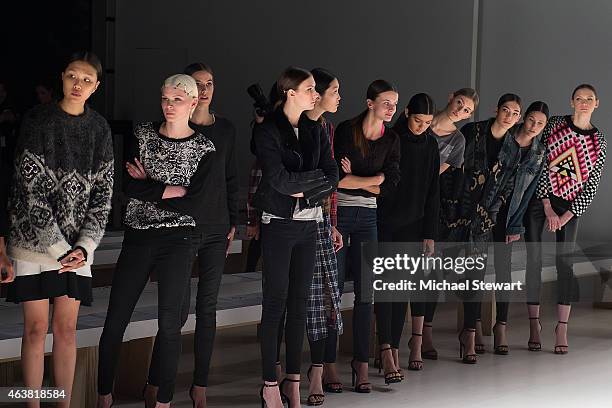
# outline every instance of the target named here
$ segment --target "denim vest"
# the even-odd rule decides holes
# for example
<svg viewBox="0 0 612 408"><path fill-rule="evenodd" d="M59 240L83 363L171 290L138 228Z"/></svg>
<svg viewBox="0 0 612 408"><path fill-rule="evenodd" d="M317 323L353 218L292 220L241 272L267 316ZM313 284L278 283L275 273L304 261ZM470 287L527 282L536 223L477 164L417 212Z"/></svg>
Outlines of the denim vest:
<svg viewBox="0 0 612 408"><path fill-rule="evenodd" d="M541 140L541 134L534 138L526 157L523 161L518 163L514 183L514 187L511 198L508 205L508 214L506 228L507 235L518 234L522 234L526 231L523 225L523 217L530 201L536 190L538 179L545 166L545 146ZM516 131L512 132L514 137L521 127L517 126ZM520 146L518 156L520 159Z"/></svg>

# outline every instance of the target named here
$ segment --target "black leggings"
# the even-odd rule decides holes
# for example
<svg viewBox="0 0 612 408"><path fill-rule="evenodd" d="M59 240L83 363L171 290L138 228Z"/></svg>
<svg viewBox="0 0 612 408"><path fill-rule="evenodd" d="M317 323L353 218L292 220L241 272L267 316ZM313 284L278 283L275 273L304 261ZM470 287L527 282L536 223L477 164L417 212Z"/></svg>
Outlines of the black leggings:
<svg viewBox="0 0 612 408"><path fill-rule="evenodd" d="M281 318L286 307L285 342L286 348L286 374L299 374L306 316L306 303L315 265L316 243L316 221L297 221L282 219L272 219L269 224L262 224L262 243L264 267L263 272L263 294L261 328L261 345L263 381L277 381L275 366L278 350L278 334Z"/></svg>
<svg viewBox="0 0 612 408"><path fill-rule="evenodd" d="M186 285L190 278L192 265L195 255L195 238L190 230L181 228L173 228L160 231L126 231L122 249L113 278L107 314L99 346L98 391L99 395L106 395L112 392L117 360L125 331L138 300L153 269L158 273L158 335L160 360L159 365L159 388L156 401L166 403L172 400L179 358L181 350L181 307Z"/></svg>
<svg viewBox="0 0 612 408"><path fill-rule="evenodd" d="M540 305L542 262L542 253L541 238L546 222L546 218L542 201L535 199L530 202L524 220L526 230L525 239L527 243L527 254L526 281L528 304ZM573 260L566 255L574 251L578 231L579 221L578 217L574 217L556 232L556 254L555 259L557 274L557 304L566 305L578 301L579 297L578 285L573 270ZM552 202L553 209L559 215L563 214L565 210L557 206Z"/></svg>
<svg viewBox="0 0 612 408"><path fill-rule="evenodd" d="M407 310L408 302L395 301L397 302L375 302L374 306L376 315L377 331L379 340L379 344L389 344L394 348L399 348ZM379 225L378 232L379 242L401 242L421 244L423 240L423 224L421 219L408 225L397 228L389 224ZM432 320L437 302L410 301L411 317L426 316L428 310Z"/></svg>
<svg viewBox="0 0 612 408"><path fill-rule="evenodd" d="M196 323L194 341L195 366L193 384L203 387L208 386L208 376L216 330L216 314L218 293L225 265L227 241L227 233L223 232L199 233L200 246L198 253L199 278L196 302ZM157 386L160 382L160 373L161 355L159 347L159 336L156 336L149 370L148 383ZM191 280L189 279L186 286L181 315L181 328L188 318L191 294Z"/></svg>

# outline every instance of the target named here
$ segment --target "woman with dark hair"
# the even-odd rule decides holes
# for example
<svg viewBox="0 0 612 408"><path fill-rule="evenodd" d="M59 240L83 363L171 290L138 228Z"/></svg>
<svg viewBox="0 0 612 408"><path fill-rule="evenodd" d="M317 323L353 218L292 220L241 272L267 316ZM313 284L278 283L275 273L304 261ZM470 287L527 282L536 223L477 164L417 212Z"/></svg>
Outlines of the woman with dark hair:
<svg viewBox="0 0 612 408"><path fill-rule="evenodd" d="M465 145L465 138L457 126L458 122L470 118L477 107L479 102L479 95L473 88L462 88L449 95L446 107L435 114L430 125L425 132L438 142L440 169L439 185L440 189L439 222L437 234L438 242L448 241L450 232L454 226L457 216L455 210L457 205L458 195L461 185L463 160ZM422 336L422 351L420 356L424 359L437 360L438 354L433 344L433 321L437 302L437 298L434 293L430 293L426 302Z"/></svg>
<svg viewBox="0 0 612 408"><path fill-rule="evenodd" d="M401 157L399 166L401 176L398 188L391 194L380 199L378 205L378 241L385 242L419 243L419 254L432 255L439 221L439 170L440 164L438 144L434 137L426 132L434 117L435 105L431 97L423 92L413 96L393 129L399 136ZM375 302L375 309L380 348L380 365L384 370L386 379L393 380L402 378L399 360L399 347L408 304L402 298L393 302ZM411 301L412 335L409 344L411 350L408 370L422 370L421 350L425 303L421 301Z"/></svg>
<svg viewBox="0 0 612 408"><path fill-rule="evenodd" d="M566 254L573 253L578 231L579 220L591 203L597 191L605 161L607 144L603 132L592 124L592 114L599 105L599 100L595 88L588 84L581 84L575 88L572 94L571 105L574 110L572 115L551 117L543 132L543 142L546 147L545 166L537 186L536 199L531 201L525 220L527 230L526 241L531 243L527 246L527 269L526 273L528 297L528 309L530 321L530 333L529 348L535 351L541 349L539 315L542 264L541 235L545 225L549 231L556 233L557 306L558 322L555 331L554 354L564 354L568 353L567 328L572 302L578 301L579 294L576 279L573 272L573 260Z"/></svg>
<svg viewBox="0 0 612 408"><path fill-rule="evenodd" d="M194 78L198 89L198 103L190 119L189 126L196 131L205 135L214 144L215 154L210 157L209 170L206 175L206 181L201 191L201 213L205 216L195 225L199 243L198 254L198 268L199 276L196 303L196 324L194 340L195 367L190 396L196 407L204 406L206 399L206 390L208 383L208 374L216 329L216 308L218 294L228 249L233 239L238 219L238 185L235 154L235 128L229 120L209 110L214 91L214 81L212 69L204 63L193 63L185 68L184 73ZM145 394L146 398L152 405L159 385L160 365L159 340L156 336ZM186 286L182 312L182 326L187 321L191 295L191 278ZM158 189L163 190L164 185L158 181Z"/></svg>
<svg viewBox="0 0 612 408"><path fill-rule="evenodd" d="M511 132L513 137L519 148L520 156L510 194L506 202L502 204L497 216L497 221L492 231L494 244L494 264L496 283L512 283L511 270L512 242L519 240L521 235L525 233L523 218L536 188L539 176L543 168L545 148L539 137L548 119L549 111L546 103L538 101L532 103L525 112L523 123ZM506 327L508 319L509 299L511 292L503 291L496 291L496 322L493 328L494 334L494 354L504 355L508 354L509 349L506 337ZM479 326L481 308L477 312L477 331Z"/></svg>
<svg viewBox="0 0 612 408"><path fill-rule="evenodd" d="M466 139L466 146L464 156L464 171L462 189L458 204L458 216L457 225L451 232L452 242L472 243L466 250L466 256L486 256L487 246L492 238L492 228L496 225L498 213L508 200L514 184L514 177L520 157L519 145L509 131L521 117L521 99L517 95L508 93L501 96L497 105L495 118L484 121L467 124L461 130ZM463 363L476 364L476 353L484 353L482 341L482 327L479 317L481 292L468 289L463 295L464 322L463 329L459 335L460 353ZM484 268L476 268L465 272L461 279L482 279L485 272Z"/></svg>
<svg viewBox="0 0 612 408"><path fill-rule="evenodd" d="M329 330L341 333L343 328L340 310L340 297L338 285L338 274L336 253L343 245L342 236L336 228L337 222L337 199L335 191L329 197L324 200L323 209L323 221L317 223L317 237L316 264L307 305L307 317L306 324L311 353L311 366L308 371L308 375L310 382L309 396L307 401L308 405L321 405L324 401L323 389L332 392L342 392L342 385L338 380L334 362L324 367L324 359ZM321 68L316 68L311 71L316 84L315 89L320 96L312 110L305 112L309 119L320 123L333 149L333 140L334 128L332 123L323 116L326 112L333 113L337 112L341 97L339 93L340 82L333 74ZM328 380L323 384L324 376Z"/></svg>
<svg viewBox="0 0 612 408"><path fill-rule="evenodd" d="M114 169L111 130L105 119L85 103L98 87L102 74L102 67L97 57L92 52L76 53L69 59L62 74L63 98L58 102L35 107L24 118L16 154L14 182L10 206L10 229L7 252L14 262L15 281L9 286L7 300L23 304L24 322L21 355L25 387L40 390L43 380L44 346L48 327L49 303L53 303L52 331L53 335L53 366L55 386L66 390L68 398L58 403L59 407L68 407L73 384L76 356L76 324L80 305L92 305L91 267L94 252L104 234L111 203ZM29 401L28 407L39 407L39 401Z"/></svg>
<svg viewBox="0 0 612 408"><path fill-rule="evenodd" d="M190 128L189 119L198 102L198 88L195 80L189 75L177 74L167 78L161 88L161 105L165 120L161 123L145 123L137 125L134 132L138 145L134 163L126 163L128 172L132 178L125 189L129 199L124 221L126 225L123 244L113 279L107 314L99 346L98 391L98 408L107 408L114 402L112 394L115 371L123 336L138 300L152 271L156 271L158 278L158 342L159 364L159 379L155 407L169 407L172 399L181 347L182 306L186 287L191 277L192 267L200 237L195 227L202 224L206 217L202 192L210 181L208 175L212 170L213 160L209 160L215 150L214 144L201 133Z"/></svg>
<svg viewBox="0 0 612 408"><path fill-rule="evenodd" d="M355 295L353 314L353 358L351 365L353 383L356 392L365 393L371 392L371 385L368 381L369 341L372 310L372 286L373 272L363 274L361 267L361 243L377 241L377 198L384 196L396 188L400 178L399 166L400 156L400 145L399 138L393 130L385 126L392 118L396 110L399 95L395 87L385 80L376 80L369 85L366 95L367 108L355 118L343 122L337 127L334 143L334 154L340 170L340 180L338 186L338 228L345 242L350 242L350 247L344 247L337 253L340 293L342 293L347 266L347 257L349 258L354 282L353 286ZM336 333L331 331L326 356L326 362L334 362L336 358ZM390 373L385 373L385 383L397 382L397 373L395 369Z"/></svg>
<svg viewBox="0 0 612 408"><path fill-rule="evenodd" d="M262 178L254 198L254 206L262 211L261 232L264 265L263 274L263 293L261 327L261 347L264 384L260 393L262 403L275 408L282 407L281 394L285 396L291 406L299 406L300 365L308 294L315 267L317 222L323 221L322 200L330 195L336 187L338 179L338 170L332 156L328 138L319 124L308 119L304 112L313 109L319 96L315 89L316 84L310 72L296 67L289 67L282 74L277 83L281 101L280 106L260 124L254 128L254 146L257 157L262 166ZM286 351L286 377L279 388L276 375L277 341L280 320L286 307L285 337ZM290 383L282 387L286 381Z"/></svg>

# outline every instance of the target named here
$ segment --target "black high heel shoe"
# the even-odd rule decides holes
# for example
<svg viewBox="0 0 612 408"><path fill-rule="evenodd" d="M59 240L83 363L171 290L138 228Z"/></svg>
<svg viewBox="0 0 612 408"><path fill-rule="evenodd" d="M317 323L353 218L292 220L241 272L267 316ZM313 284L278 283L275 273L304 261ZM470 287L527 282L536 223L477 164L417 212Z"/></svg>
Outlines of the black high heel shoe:
<svg viewBox="0 0 612 408"><path fill-rule="evenodd" d="M481 343L475 343L475 352L478 354L485 354L486 350L485 345ZM481 323L481 327L482 329L482 324L481 319L476 319L476 322L480 322Z"/></svg>
<svg viewBox="0 0 612 408"><path fill-rule="evenodd" d="M427 350L422 350L421 355L422 359L437 360L438 358L438 353L436 349L434 348L435 349ZM427 327L432 328L434 327L430 324L424 323L423 327Z"/></svg>
<svg viewBox="0 0 612 408"><path fill-rule="evenodd" d="M278 387L278 383L270 384L266 384L264 383L261 388L260 391L261 408L266 408L267 406L267 404L264 398L263 394L264 388L271 387Z"/></svg>
<svg viewBox="0 0 612 408"><path fill-rule="evenodd" d="M336 393L342 393L343 391L343 384L340 382L326 382L323 378L323 389L325 392Z"/></svg>
<svg viewBox="0 0 612 408"><path fill-rule="evenodd" d="M554 354L556 354L563 355L568 353L568 346L567 344L565 345L555 345L554 348ZM560 324L568 324L568 322L558 321L558 323L555 327L554 331L556 336L559 325Z"/></svg>
<svg viewBox="0 0 612 408"><path fill-rule="evenodd" d="M419 371L423 369L423 361L421 360L410 360L409 362L408 369L412 371ZM412 333L412 336L409 341L408 344L409 349L411 349L411 346L414 336L421 336L422 338L422 334L416 333Z"/></svg>
<svg viewBox="0 0 612 408"><path fill-rule="evenodd" d="M394 370L393 371L385 372L384 377L385 384L388 385L394 383L398 383L402 381L401 375L398 371ZM379 373L381 372L383 367L382 358L382 353L385 351L389 351L392 353L392 347L387 347L379 350ZM393 361L393 357L391 354L391 358Z"/></svg>
<svg viewBox="0 0 612 408"><path fill-rule="evenodd" d="M360 383L356 385L355 384L357 375L357 371L354 366L355 359L353 357L353 361L352 359L350 365L351 367L352 385L354 388L355 392L362 393L371 393L371 383L369 382Z"/></svg>
<svg viewBox="0 0 612 408"><path fill-rule="evenodd" d="M325 399L325 395L323 394L310 394L307 399L307 405L312 406L319 406L323 404ZM307 377L310 383L310 374L313 368L323 368L323 364L311 364L307 372ZM322 379L322 372L321 374L321 381Z"/></svg>
<svg viewBox="0 0 612 408"><path fill-rule="evenodd" d="M283 392L283 385L286 381L299 383L300 381L301 380L297 379L284 378L279 385L279 389L281 396L281 398L283 402L287 402L288 406L288 408L291 408L291 401L289 397ZM299 385L298 387L298 394L299 392Z"/></svg>
<svg viewBox="0 0 612 408"><path fill-rule="evenodd" d="M497 345L497 343L495 340L495 330L498 324L501 326L506 326L506 322L498 321L497 320L494 326L493 325L494 339L494 354L501 355L508 355L509 351L509 346L507 345Z"/></svg>
<svg viewBox="0 0 612 408"><path fill-rule="evenodd" d="M541 342L538 342L528 341L528 350L531 351L541 351L542 347L542 346ZM529 320L538 320L539 328L539 329L540 334L542 330L542 326L539 321L539 317L529 317Z"/></svg>
<svg viewBox="0 0 612 408"><path fill-rule="evenodd" d="M399 366L399 362L398 361L397 368L398 366L397 371L399 375L401 380L403 381L405 378L404 374L403 374L402 370ZM399 360L399 349L397 348L392 347L392 353L395 349L396 350L398 351L398 360ZM395 363L395 358L393 358L394 360L394 365Z"/></svg>
<svg viewBox="0 0 612 408"><path fill-rule="evenodd" d="M475 333L477 329L471 328L463 328L459 334L458 338L460 346L460 359L461 357L463 363L466 364L476 364L477 362L477 355L475 354L464 354L465 352L465 345L462 340L462 337L465 332L470 332Z"/></svg>

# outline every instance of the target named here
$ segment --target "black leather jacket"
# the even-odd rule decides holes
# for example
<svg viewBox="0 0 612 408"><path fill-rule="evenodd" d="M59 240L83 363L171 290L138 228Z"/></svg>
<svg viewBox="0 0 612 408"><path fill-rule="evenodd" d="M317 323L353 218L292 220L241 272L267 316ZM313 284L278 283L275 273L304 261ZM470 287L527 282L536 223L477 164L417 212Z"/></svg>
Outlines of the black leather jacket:
<svg viewBox="0 0 612 408"><path fill-rule="evenodd" d="M309 119L303 114L299 121L297 138L291 125L280 107L275 112L253 129L253 146L258 160L262 166L262 178L252 204L260 210L284 218L291 219L297 202L300 209L313 208L322 204L323 199L330 195L336 189L338 182L338 169L335 161L332 157L330 143L320 124ZM290 195L304 192L304 198L295 198Z"/></svg>

